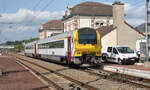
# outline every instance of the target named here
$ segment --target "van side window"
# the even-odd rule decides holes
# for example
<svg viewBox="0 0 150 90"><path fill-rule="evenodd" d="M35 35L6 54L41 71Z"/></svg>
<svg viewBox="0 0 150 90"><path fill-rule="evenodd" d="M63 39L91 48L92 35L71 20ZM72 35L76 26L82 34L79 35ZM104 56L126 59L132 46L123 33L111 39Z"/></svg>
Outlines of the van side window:
<svg viewBox="0 0 150 90"><path fill-rule="evenodd" d="M113 52L114 54L118 54L117 50L115 49L117 48L113 48Z"/></svg>
<svg viewBox="0 0 150 90"><path fill-rule="evenodd" d="M112 47L108 47L107 52L112 52Z"/></svg>

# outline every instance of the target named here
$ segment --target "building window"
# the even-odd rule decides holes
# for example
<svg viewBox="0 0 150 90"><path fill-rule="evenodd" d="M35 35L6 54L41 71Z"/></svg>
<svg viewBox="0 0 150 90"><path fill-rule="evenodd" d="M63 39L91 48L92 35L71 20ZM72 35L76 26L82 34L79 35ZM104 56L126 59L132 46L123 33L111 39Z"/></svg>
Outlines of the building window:
<svg viewBox="0 0 150 90"><path fill-rule="evenodd" d="M101 28L100 27L104 26L104 21L97 21L95 24L96 29L97 28Z"/></svg>
<svg viewBox="0 0 150 90"><path fill-rule="evenodd" d="M103 26L104 23L100 23L100 26Z"/></svg>

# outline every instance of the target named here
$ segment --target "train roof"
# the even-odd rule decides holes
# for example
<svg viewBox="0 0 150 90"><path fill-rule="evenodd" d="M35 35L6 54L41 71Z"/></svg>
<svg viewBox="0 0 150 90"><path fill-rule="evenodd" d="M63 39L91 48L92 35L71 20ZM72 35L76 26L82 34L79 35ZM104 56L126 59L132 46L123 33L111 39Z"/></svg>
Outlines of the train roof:
<svg viewBox="0 0 150 90"><path fill-rule="evenodd" d="M37 43L37 41L33 41L33 42L26 43L25 46L32 45L36 43Z"/></svg>
<svg viewBox="0 0 150 90"><path fill-rule="evenodd" d="M55 41L62 40L66 37L73 37L73 32L75 31L70 31L68 32L63 33L53 36L52 36L48 38L36 41L29 43L25 44L27 45L31 45L35 43L41 44L39 43L45 43ZM88 28L90 27L83 27L85 28L79 28L81 29ZM78 29L78 30L79 30L80 29ZM93 28L93 30L94 30L94 29Z"/></svg>
<svg viewBox="0 0 150 90"><path fill-rule="evenodd" d="M50 37L45 39L41 40L38 41L38 44L43 43L55 41L58 41L60 39L61 41L62 38L69 37L73 37L73 31L69 31L71 32L67 32L63 33L53 36Z"/></svg>

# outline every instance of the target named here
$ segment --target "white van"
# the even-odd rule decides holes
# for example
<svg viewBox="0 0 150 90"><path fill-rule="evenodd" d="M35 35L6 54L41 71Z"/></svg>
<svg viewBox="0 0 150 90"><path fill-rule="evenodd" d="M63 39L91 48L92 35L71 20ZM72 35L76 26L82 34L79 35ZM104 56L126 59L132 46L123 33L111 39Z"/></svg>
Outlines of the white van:
<svg viewBox="0 0 150 90"><path fill-rule="evenodd" d="M108 47L103 47L102 50L102 59L105 61L114 62L120 64L128 64L126 63L130 64L133 64L138 61L139 58L138 57L136 53L134 53L134 51L127 46L106 46Z"/></svg>

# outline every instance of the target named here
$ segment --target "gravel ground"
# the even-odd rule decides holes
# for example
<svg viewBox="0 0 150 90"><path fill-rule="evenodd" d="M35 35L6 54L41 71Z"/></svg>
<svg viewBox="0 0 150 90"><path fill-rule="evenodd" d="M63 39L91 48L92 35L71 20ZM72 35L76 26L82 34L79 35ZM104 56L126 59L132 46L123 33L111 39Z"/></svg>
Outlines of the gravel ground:
<svg viewBox="0 0 150 90"><path fill-rule="evenodd" d="M77 80L80 80L81 82L88 83L88 84L100 89L100 90L142 90L140 89L134 86L132 86L128 84L122 83L115 81L111 81L106 79L102 79L101 77L89 74L85 72L80 71L76 69L72 69L68 67L66 67L62 65L51 63L43 61L30 58L30 59L28 58L29 61L42 65L48 68L52 69L61 73L70 77L72 77ZM95 69L95 70L92 71L97 72L99 71ZM147 90L145 89L141 89L143 90ZM24 57L24 58L28 59L25 57ZM22 55L21 57L23 57Z"/></svg>
<svg viewBox="0 0 150 90"><path fill-rule="evenodd" d="M34 65L24 61L20 61L34 69L35 70L42 74L46 77L50 79L52 81L53 81L66 90L70 89L69 85L73 82L71 82L65 79L50 72L46 70L36 66L37 65ZM55 87L54 86L54 88L55 88Z"/></svg>

